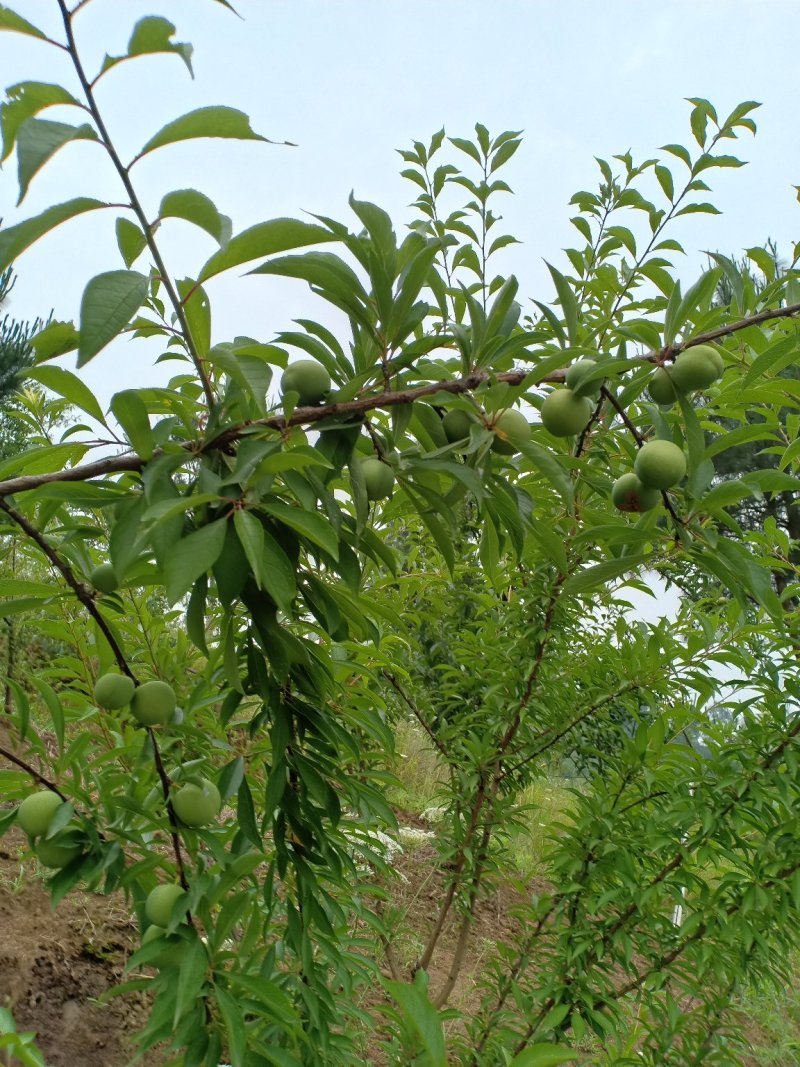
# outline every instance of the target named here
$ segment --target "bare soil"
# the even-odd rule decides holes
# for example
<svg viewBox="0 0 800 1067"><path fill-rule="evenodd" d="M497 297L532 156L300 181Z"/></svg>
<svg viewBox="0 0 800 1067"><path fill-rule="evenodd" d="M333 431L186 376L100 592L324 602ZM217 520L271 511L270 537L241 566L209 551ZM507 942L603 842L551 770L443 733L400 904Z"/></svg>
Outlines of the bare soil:
<svg viewBox="0 0 800 1067"><path fill-rule="evenodd" d="M134 1055L133 1037L146 1019L147 1008L142 994L133 993L100 1005L97 998L123 979L124 964L138 943L138 931L120 896L106 897L78 892L70 893L54 914L44 882L31 874L32 865L26 861L24 879L21 875L21 835L12 831L2 839L0 850L0 1003L12 1011L18 1030L37 1032L37 1042L49 1067L125 1067ZM153 1066L159 1060L144 1060Z"/></svg>

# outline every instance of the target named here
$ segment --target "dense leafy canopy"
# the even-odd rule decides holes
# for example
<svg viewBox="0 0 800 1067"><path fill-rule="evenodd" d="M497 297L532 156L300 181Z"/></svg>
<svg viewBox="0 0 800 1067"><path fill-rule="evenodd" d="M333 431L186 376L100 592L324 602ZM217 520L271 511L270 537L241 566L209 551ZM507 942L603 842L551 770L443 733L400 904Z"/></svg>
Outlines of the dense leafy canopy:
<svg viewBox="0 0 800 1067"><path fill-rule="evenodd" d="M734 505L797 492L799 384L783 372L798 358L799 255L779 274L750 249L766 280L757 288L725 256L685 288L678 279L680 216L712 212L710 172L743 164L722 145L756 129L749 101L722 119L706 99L690 100L691 145L667 144L654 159L599 161L599 188L573 196L575 244L551 273L556 299L523 304L516 279L494 268L516 239L502 231L498 205L512 190L499 175L522 143L518 131L420 141L401 153L416 194L414 222L400 233L381 207L350 197L348 221L273 219L240 232L200 190L168 189L152 215L107 134L93 86L123 61L159 51L191 65L191 50L165 18L145 17L133 28L126 56L106 57L94 78L84 70L65 0L59 0L75 91L37 81L12 87L0 115L6 156L17 150L21 193L56 151L77 138L98 140L117 167L128 211L115 222L121 261L87 282L77 323L51 322L32 339L37 361L21 399L28 447L0 464L0 526L8 565L0 582L3 618L20 618L50 649L25 680L6 657L8 712L2 747L3 830L16 822L16 801L45 787L62 800L36 845L56 903L76 885L126 894L144 927L157 884L171 899L131 960L131 987L157 990L141 1048L165 1042L182 1065L355 1064L374 1054L394 1064L735 1063L730 998L745 975L777 979L800 926L800 792L795 543L772 517L759 528L741 526ZM395 724L410 717L425 734L442 772L441 900L415 960L398 961L385 897L391 874L378 832L396 826L388 796ZM443 1030L442 1015L460 974L478 902L497 880L513 876L512 836L525 832L524 792L557 767L581 774L538 873L549 889L526 894L514 940L499 946L483 976L479 1009ZM211 316L214 276L234 268L295 279L338 313L338 331L305 317L269 337L215 337ZM181 368L168 384L117 392L106 412L76 371L50 360L75 351L79 369L120 336L159 339ZM213 106L165 122L135 158L191 136L264 141L241 112ZM107 206L86 195L0 231L0 271L57 225ZM215 248L191 278L173 278L160 253L158 227L189 223L210 236ZM663 405L647 393L653 376L699 345L712 346L714 374L687 376ZM648 590L662 582L686 590L673 619L647 622L626 611L626 589ZM722 466L728 450L757 441L777 463L734 476ZM612 485L635 469L650 504L614 507ZM37 117L49 105L79 105L87 122L73 127ZM538 416L549 395L582 416L568 426ZM46 37L11 9L0 7L0 29ZM323 368L312 389L294 370L279 388L282 371L303 359ZM136 683L130 711L117 682L95 686L110 671Z"/></svg>

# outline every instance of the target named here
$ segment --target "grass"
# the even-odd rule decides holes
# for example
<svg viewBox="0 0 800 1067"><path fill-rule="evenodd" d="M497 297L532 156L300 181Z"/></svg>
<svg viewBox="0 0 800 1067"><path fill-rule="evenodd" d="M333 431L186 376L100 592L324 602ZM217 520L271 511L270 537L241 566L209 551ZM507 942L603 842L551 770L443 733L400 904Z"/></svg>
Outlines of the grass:
<svg viewBox="0 0 800 1067"><path fill-rule="evenodd" d="M772 988L750 988L740 998L737 1015L737 1019L748 1039L749 1050L746 1061L749 1067L789 1067L800 1064L800 984L790 984L783 990ZM793 973L800 977L800 956L793 961Z"/></svg>

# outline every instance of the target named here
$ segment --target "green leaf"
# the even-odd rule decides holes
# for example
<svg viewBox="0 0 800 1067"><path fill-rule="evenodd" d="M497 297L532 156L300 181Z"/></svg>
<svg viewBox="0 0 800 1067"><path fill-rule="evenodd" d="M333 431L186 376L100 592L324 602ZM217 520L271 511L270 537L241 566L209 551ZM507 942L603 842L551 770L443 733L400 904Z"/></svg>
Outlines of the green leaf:
<svg viewBox="0 0 800 1067"><path fill-rule="evenodd" d="M162 199L159 211L159 218L179 218L192 223L210 234L220 245L224 245L229 241L231 234L231 219L220 213L212 201L205 195L193 189L183 189L167 193Z"/></svg>
<svg viewBox="0 0 800 1067"><path fill-rule="evenodd" d="M338 537L328 521L319 514L278 501L263 503L263 509L269 514L294 530L338 560Z"/></svg>
<svg viewBox="0 0 800 1067"><path fill-rule="evenodd" d="M55 357L77 349L80 340L78 332L72 322L64 322L56 321L50 323L42 330L31 338L31 345L34 351L37 362L42 362Z"/></svg>
<svg viewBox="0 0 800 1067"><path fill-rule="evenodd" d="M47 40L46 34L4 5L0 5L0 31L16 32L22 34L32 36L43 40Z"/></svg>
<svg viewBox="0 0 800 1067"><path fill-rule="evenodd" d="M81 106L76 98L60 85L28 81L16 84L6 90L6 101L0 107L0 124L3 140L3 150L0 162L5 161L11 153L16 142L17 133L24 122L49 106L62 105Z"/></svg>
<svg viewBox="0 0 800 1067"><path fill-rule="evenodd" d="M222 106L210 106L197 109L184 115L163 127L155 136L148 141L134 158L131 165L147 154L159 148L185 140L201 138L223 138L241 140L254 140L270 143L275 143L251 130L249 117L238 109Z"/></svg>
<svg viewBox="0 0 800 1067"><path fill-rule="evenodd" d="M209 571L221 554L225 538L227 519L218 519L183 538L175 544L165 561L163 578L168 601L172 605L189 592L197 579L203 574Z"/></svg>
<svg viewBox="0 0 800 1067"><path fill-rule="evenodd" d="M121 332L144 302L148 291L148 279L140 273L131 271L112 271L94 277L87 285L82 298L80 314L80 340L77 364L80 368L87 363Z"/></svg>
<svg viewBox="0 0 800 1067"><path fill-rule="evenodd" d="M19 193L17 204L21 203L34 176L61 147L74 140L98 140L95 128L88 124L77 126L43 119L29 118L24 121L19 130L17 140L17 146Z"/></svg>
<svg viewBox="0 0 800 1067"><path fill-rule="evenodd" d="M121 217L116 220L116 234L118 247L126 267L130 268L133 263L143 251L147 243L147 239L140 227L125 217Z"/></svg>
<svg viewBox="0 0 800 1067"><path fill-rule="evenodd" d="M636 570L646 562L647 557L642 554L616 559L610 559L596 565L584 568L573 575L564 583L562 592L566 595L576 595L585 593L591 589L604 584Z"/></svg>
<svg viewBox="0 0 800 1067"><path fill-rule="evenodd" d="M262 566L264 554L264 528L255 515L238 507L234 513L234 526L255 580L259 588L263 588Z"/></svg>
<svg viewBox="0 0 800 1067"><path fill-rule="evenodd" d="M158 16L146 16L136 23L129 41L127 53L122 56L112 57L107 55L102 63L101 74L125 60L144 55L160 53L170 53L178 55L186 65L193 77L191 58L193 51L192 45L186 42L171 41L177 28L168 20Z"/></svg>
<svg viewBox="0 0 800 1067"><path fill-rule="evenodd" d="M554 282L565 320L569 339L572 344L577 344L578 324L578 312L576 299L571 286L563 274L550 264L546 263Z"/></svg>
<svg viewBox="0 0 800 1067"><path fill-rule="evenodd" d="M676 212L674 218L686 214L699 213L705 213L717 215L723 213L712 204L707 202L704 202L687 205Z"/></svg>
<svg viewBox="0 0 800 1067"><path fill-rule="evenodd" d="M295 571L289 558L279 544L269 533L264 531L264 547L263 580L265 588L278 607L287 614L291 613L292 605L297 593Z"/></svg>
<svg viewBox="0 0 800 1067"><path fill-rule="evenodd" d="M56 226L80 214L110 206L103 202L92 198L80 197L49 208L37 216L28 219L16 225L0 231L0 273L16 260L19 255Z"/></svg>
<svg viewBox="0 0 800 1067"><path fill-rule="evenodd" d="M567 1063L574 1063L578 1057L574 1052L549 1043L539 1043L518 1053L510 1063L509 1067L555 1067Z"/></svg>
<svg viewBox="0 0 800 1067"><path fill-rule="evenodd" d="M387 990L400 1007L403 1020L407 1027L418 1035L426 1056L425 1063L427 1067L446 1067L447 1057L441 1019L438 1012L428 997L422 981L416 978L414 984L386 980L385 985Z"/></svg>
<svg viewBox="0 0 800 1067"><path fill-rule="evenodd" d="M96 398L89 388L77 376L63 368L52 366L37 366L29 369L25 372L25 377L39 382L46 388L59 395L89 415L101 424L106 425L105 416Z"/></svg>
<svg viewBox="0 0 800 1067"><path fill-rule="evenodd" d="M549 480L561 497L566 507L570 510L573 500L573 484L566 469L552 452L532 441L518 441L517 446L522 454Z"/></svg>
<svg viewBox="0 0 800 1067"><path fill-rule="evenodd" d="M110 406L113 413L126 435L134 451L144 459L148 460L152 458L155 445L147 408L138 391L131 389L113 394Z"/></svg>
<svg viewBox="0 0 800 1067"><path fill-rule="evenodd" d="M199 279L202 282L228 269L264 256L309 245L333 241L339 238L329 230L317 225L290 218L280 218L255 225L232 238L227 245L208 260L200 272Z"/></svg>

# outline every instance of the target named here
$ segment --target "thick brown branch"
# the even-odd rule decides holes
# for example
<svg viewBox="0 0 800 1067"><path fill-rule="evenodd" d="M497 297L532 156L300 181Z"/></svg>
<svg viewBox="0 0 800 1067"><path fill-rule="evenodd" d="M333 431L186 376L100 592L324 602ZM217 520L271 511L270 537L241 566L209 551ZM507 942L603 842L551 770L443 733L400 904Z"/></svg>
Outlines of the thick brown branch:
<svg viewBox="0 0 800 1067"><path fill-rule="evenodd" d="M406 389L382 393L318 407L298 407L288 419L281 415L275 415L248 423L231 426L209 441L184 441L180 446L193 455L206 452L226 450L242 438L261 428L282 431L296 425L313 425L326 419L360 415L372 410L406 404L440 392L447 392L457 395L471 391L491 380L491 375L476 373L463 378L446 380ZM29 491L53 482L85 481L111 474L140 471L146 463L142 458L132 453L123 454L64 470L25 476L0 481L0 496ZM632 365L647 362L660 364L670 355L698 344L704 343L766 321L800 314L800 303L781 308L769 310L654 352L650 352L631 360ZM518 386L528 379L531 386L563 383L565 372L559 369L537 378L534 369L497 374L493 379Z"/></svg>

